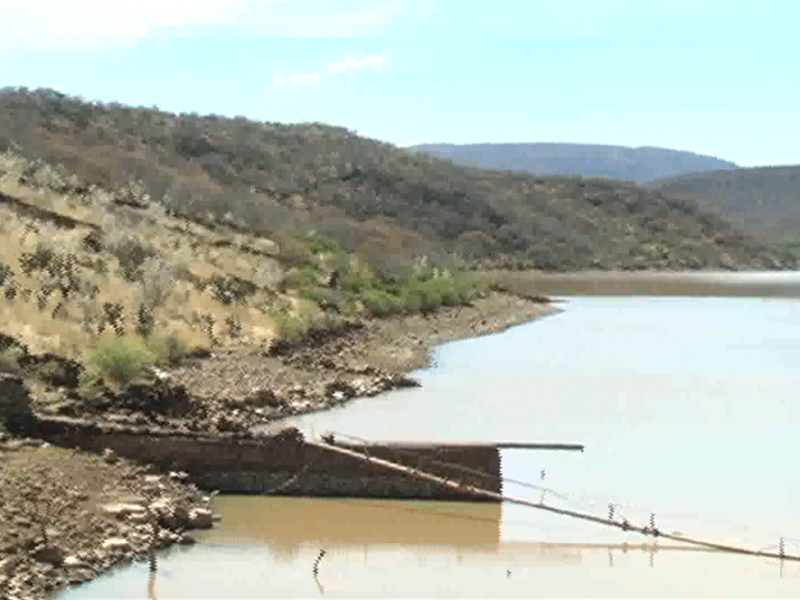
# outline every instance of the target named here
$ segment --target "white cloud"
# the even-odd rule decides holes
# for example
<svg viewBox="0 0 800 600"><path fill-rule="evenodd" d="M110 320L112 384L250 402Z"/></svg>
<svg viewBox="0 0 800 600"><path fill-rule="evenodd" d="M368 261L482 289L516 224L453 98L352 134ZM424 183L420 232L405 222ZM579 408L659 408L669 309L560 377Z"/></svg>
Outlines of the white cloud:
<svg viewBox="0 0 800 600"><path fill-rule="evenodd" d="M231 28L233 34L272 37L351 37L379 35L384 27L399 17L409 16L420 7L431 7L435 0L245 0L140 0L136 2L99 0L0 0L0 22L4 24L0 48L31 49L103 48L135 45L140 39L152 36L171 36L190 33L198 28L208 26Z"/></svg>
<svg viewBox="0 0 800 600"><path fill-rule="evenodd" d="M317 86L320 82L320 73L310 72L308 73L295 73L291 75L291 85L296 86Z"/></svg>
<svg viewBox="0 0 800 600"><path fill-rule="evenodd" d="M320 86L323 82L323 78L328 82L333 83L339 76L348 75L365 70L369 70L375 73L383 73L389 64L390 56L388 52L380 54L357 56L350 56L343 59L327 62L327 71L309 71L290 73L274 73L273 78L273 87L278 88L288 86Z"/></svg>
<svg viewBox="0 0 800 600"><path fill-rule="evenodd" d="M247 9L248 3L242 0L223 2L216 0L172 0L157 2L150 0L111 2L104 0L0 0L0 20L5 24L1 45L15 49L41 49L92 48L129 45L137 40L160 32L175 34L186 28L210 25L235 25ZM272 3L286 0L268 0Z"/></svg>
<svg viewBox="0 0 800 600"><path fill-rule="evenodd" d="M277 73L273 75L273 86L276 87L293 86L297 87L310 86L319 86L321 79L321 74L317 72L300 72L291 74Z"/></svg>
<svg viewBox="0 0 800 600"><path fill-rule="evenodd" d="M328 74L346 74L353 71L360 71L369 68L376 72L381 72L389 60L389 55L385 54L369 55L358 57L351 56L339 61L332 61L328 63Z"/></svg>

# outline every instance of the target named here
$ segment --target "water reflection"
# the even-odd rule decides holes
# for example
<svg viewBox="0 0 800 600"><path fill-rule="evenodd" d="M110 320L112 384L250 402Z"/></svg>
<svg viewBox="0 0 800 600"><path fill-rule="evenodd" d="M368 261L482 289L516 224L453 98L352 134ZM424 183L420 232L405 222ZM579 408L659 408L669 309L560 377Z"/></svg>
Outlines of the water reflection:
<svg viewBox="0 0 800 600"><path fill-rule="evenodd" d="M215 510L222 514L223 519L215 529L205 533L200 539L211 542L250 543L264 543L278 557L295 557L301 547L314 543L322 548L359 547L368 552L371 547L389 544L397 546L414 546L417 551L424 552L426 547L444 547L457 548L462 552L484 552L496 549L500 542L501 504L465 503L378 501L363 499L267 498L251 496L220 496L215 499Z"/></svg>

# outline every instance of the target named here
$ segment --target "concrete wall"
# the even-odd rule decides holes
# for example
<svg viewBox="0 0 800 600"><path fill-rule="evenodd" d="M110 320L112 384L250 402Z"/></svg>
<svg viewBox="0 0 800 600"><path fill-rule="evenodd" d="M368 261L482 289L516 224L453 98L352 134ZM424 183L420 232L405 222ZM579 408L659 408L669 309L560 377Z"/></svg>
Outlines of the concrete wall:
<svg viewBox="0 0 800 600"><path fill-rule="evenodd" d="M155 465L164 470L185 471L199 487L226 493L319 496L336 496L457 500L477 500L472 496L347 456L304 443L301 437L291 435L257 438L226 436L205 437L196 435L93 424L67 419L41 419L37 426L37 435L55 444L98 452L108 448L123 457ZM410 466L501 493L499 449L489 446L452 446L440 445L404 447L397 445L368 445L370 455ZM486 473L488 477L465 474L460 469L435 464L432 460L444 461ZM363 446L345 446L358 449Z"/></svg>

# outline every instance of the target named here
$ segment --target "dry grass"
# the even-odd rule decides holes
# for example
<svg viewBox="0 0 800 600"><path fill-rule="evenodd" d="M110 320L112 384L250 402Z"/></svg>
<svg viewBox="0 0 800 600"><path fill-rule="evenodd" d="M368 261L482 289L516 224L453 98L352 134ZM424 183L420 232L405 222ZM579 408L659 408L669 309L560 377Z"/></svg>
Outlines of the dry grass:
<svg viewBox="0 0 800 600"><path fill-rule="evenodd" d="M48 351L83 360L102 335L110 335L110 328L98 331L105 304L122 306L125 334L134 333L141 304L151 308L159 334L178 336L190 350L207 349L213 344L222 346L265 345L276 335L276 327L268 313L281 298L277 288L284 274L280 264L274 257L250 253L245 246L254 246L254 239L243 236L224 236L203 226L167 216L162 208L152 205L142 210L114 205L110 196L98 191L79 198L27 187L8 175L0 179L0 191L22 202L81 222L79 226L69 230L7 204L0 205L0 231L3 249L1 262L13 271L13 279L0 288L0 318L5 333L23 340L35 352ZM65 297L57 290L40 304L38 300L44 289L57 286L60 279L41 268L26 274L21 266L25 255L38 249L75 257L74 278L79 288ZM254 283L258 290L240 303L222 301L211 286L199 290L197 283L214 277L237 278ZM138 246L151 255L140 264L134 281L125 276L124 252ZM83 243L94 225L102 232L102 249L94 252ZM261 252L276 253L274 242L255 240ZM7 287L14 287L17 295L12 298L4 293Z"/></svg>

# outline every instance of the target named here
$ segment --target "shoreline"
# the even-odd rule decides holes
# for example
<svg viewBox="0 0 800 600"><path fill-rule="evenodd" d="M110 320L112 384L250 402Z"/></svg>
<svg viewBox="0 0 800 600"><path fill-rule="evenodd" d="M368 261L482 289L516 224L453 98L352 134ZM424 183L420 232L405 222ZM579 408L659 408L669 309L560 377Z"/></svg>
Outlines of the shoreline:
<svg viewBox="0 0 800 600"><path fill-rule="evenodd" d="M50 446L40 440L15 438L0 431L0 481L6 482L4 494L18 502L4 502L0 509L0 596L9 600L49 597L51 593L95 579L110 569L130 561L146 559L152 536L150 523L142 516L150 509L157 510L163 528L156 543L159 549L193 542L189 530L211 527L210 497L176 473L168 474L109 454L101 455ZM418 369L434 366L435 349L445 343L495 334L561 311L547 299L494 291L467 306L441 309L427 316L417 315L367 321L360 326L320 341L310 340L276 354L234 352L203 359L169 373L169 386L185 386L195 404L217 403L202 408L219 416L235 407L245 413L233 429L247 436L252 425L277 423L287 417L341 406L352 400L418 384L408 375ZM52 507L65 495L74 501L46 518L44 530L35 519L24 515L26 501L34 496ZM107 414L107 422L145 422L145 427L165 423L192 430L180 419ZM207 383L235 381L222 395L205 396L193 376ZM213 417L197 420L197 426L215 422ZM42 408L42 402L34 397L35 408ZM48 540L46 529L57 533Z"/></svg>

